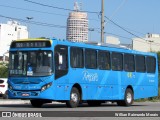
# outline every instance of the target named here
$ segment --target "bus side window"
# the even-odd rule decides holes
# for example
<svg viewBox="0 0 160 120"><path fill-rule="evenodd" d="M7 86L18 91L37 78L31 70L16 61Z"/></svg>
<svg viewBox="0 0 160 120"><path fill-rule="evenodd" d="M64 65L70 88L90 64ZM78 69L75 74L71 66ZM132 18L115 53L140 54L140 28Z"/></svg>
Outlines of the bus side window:
<svg viewBox="0 0 160 120"><path fill-rule="evenodd" d="M155 73L156 69L156 58L151 56L147 56L146 59L146 60L147 73Z"/></svg>
<svg viewBox="0 0 160 120"><path fill-rule="evenodd" d="M56 79L65 75L68 73L68 47L63 45L57 45L55 48L54 61L55 59L55 77Z"/></svg>
<svg viewBox="0 0 160 120"><path fill-rule="evenodd" d="M135 66L134 55L132 54L125 53L124 56L124 71L129 72L134 72L135 70Z"/></svg>
<svg viewBox="0 0 160 120"><path fill-rule="evenodd" d="M145 63L146 65L145 60L145 56L141 55L136 55L136 72L146 72L146 68Z"/></svg>
<svg viewBox="0 0 160 120"><path fill-rule="evenodd" d="M71 47L70 50L70 63L72 68L83 68L84 66L84 60L83 53L83 49L78 47Z"/></svg>
<svg viewBox="0 0 160 120"><path fill-rule="evenodd" d="M110 53L107 51L105 51L99 50L98 55L98 66L100 70L109 70L110 68Z"/></svg>
<svg viewBox="0 0 160 120"><path fill-rule="evenodd" d="M97 69L97 51L93 49L85 49L85 67L88 69Z"/></svg>
<svg viewBox="0 0 160 120"><path fill-rule="evenodd" d="M112 70L119 71L123 70L123 54L121 53L116 52L112 52Z"/></svg>

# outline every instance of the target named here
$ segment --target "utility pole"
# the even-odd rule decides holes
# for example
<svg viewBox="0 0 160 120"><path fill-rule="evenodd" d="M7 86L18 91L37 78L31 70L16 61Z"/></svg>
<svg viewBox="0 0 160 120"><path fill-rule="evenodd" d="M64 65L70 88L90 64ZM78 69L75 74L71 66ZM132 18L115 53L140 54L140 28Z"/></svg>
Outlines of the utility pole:
<svg viewBox="0 0 160 120"><path fill-rule="evenodd" d="M102 0L101 7L101 43L104 43L104 0Z"/></svg>

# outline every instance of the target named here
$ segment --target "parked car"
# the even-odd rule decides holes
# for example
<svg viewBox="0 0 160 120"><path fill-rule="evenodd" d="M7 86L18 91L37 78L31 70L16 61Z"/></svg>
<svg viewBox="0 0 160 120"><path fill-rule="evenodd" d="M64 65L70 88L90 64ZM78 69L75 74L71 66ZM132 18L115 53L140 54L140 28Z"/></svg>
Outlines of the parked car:
<svg viewBox="0 0 160 120"><path fill-rule="evenodd" d="M7 78L0 78L0 97L3 97L3 99L7 99L8 97L8 92L7 94L8 87Z"/></svg>

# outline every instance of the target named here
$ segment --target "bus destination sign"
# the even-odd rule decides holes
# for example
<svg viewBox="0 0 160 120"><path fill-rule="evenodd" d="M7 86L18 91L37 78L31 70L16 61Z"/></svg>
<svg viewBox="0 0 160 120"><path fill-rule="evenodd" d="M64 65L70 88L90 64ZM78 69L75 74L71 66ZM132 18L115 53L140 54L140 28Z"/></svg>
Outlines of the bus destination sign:
<svg viewBox="0 0 160 120"><path fill-rule="evenodd" d="M13 42L11 46L13 48L40 48L47 47L51 47L50 41L27 41L23 42Z"/></svg>

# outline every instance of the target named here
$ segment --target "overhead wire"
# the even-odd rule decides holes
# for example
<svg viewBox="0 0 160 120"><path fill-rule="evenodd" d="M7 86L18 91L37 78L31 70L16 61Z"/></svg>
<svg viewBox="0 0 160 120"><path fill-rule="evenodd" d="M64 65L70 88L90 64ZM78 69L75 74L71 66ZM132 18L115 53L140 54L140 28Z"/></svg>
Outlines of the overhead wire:
<svg viewBox="0 0 160 120"><path fill-rule="evenodd" d="M35 2L31 0L24 0L24 1L35 4L47 7L58 9L62 10L73 11L72 9L62 8L61 7L53 6L45 4L39 3L40 2ZM139 38L144 39L142 38L137 35L133 33L126 29L129 29L127 28L122 27L113 21L109 18L105 16L107 19L108 20L114 24L115 25L127 32L132 35ZM116 12L124 5L127 0L123 0L121 3L114 12L111 17L113 17ZM45 13L59 15L60 15L62 14L60 14L52 13L39 11L35 10L31 10L20 8L16 8L18 9L31 11ZM100 12L85 11L81 11L81 12L94 13L99 14ZM6 6L4 7L9 7L17 9L15 8L17 7ZM98 21L100 20L93 19L89 19L92 20ZM68 15L63 15L61 16L66 16ZM145 35L142 33L141 33L141 34Z"/></svg>
<svg viewBox="0 0 160 120"><path fill-rule="evenodd" d="M55 13L51 12L42 11L30 9L23 8L11 6L5 5L0 4L1 7L4 7L13 9L26 11L35 12L44 14L55 15L68 17L68 15ZM99 20L91 18L89 18L89 20L98 21L99 21Z"/></svg>
<svg viewBox="0 0 160 120"><path fill-rule="evenodd" d="M116 23L114 21L105 16L105 18L106 18L112 23L116 26L119 27L121 29L130 34L138 38L141 39L141 40L136 39L135 41L138 41L143 43L147 43L148 42L148 44L154 44L158 46L160 45L160 43L155 43L155 42L151 43L149 41L151 41L148 38L145 39L145 38L143 38L125 29L125 28ZM144 40L142 41L142 40Z"/></svg>
<svg viewBox="0 0 160 120"><path fill-rule="evenodd" d="M10 19L17 20L21 22L28 23L36 25L44 26L49 27L63 28L66 29L66 26L52 24L41 22L34 21L30 21L22 19L11 17L0 15L0 17ZM135 40L143 43L147 43L148 42L148 44L153 44L159 46L160 44L160 43L154 43L156 42L151 43L149 42L144 39L142 39L146 41L142 41L137 39ZM130 39L130 38L119 35L113 33L105 32L106 34L110 34L124 38L129 39ZM91 29L99 29L97 28L88 28ZM81 27L80 29L82 29Z"/></svg>
<svg viewBox="0 0 160 120"><path fill-rule="evenodd" d="M148 42L150 41L149 38L144 38L142 41L141 38L137 39L134 39L134 40L131 38L120 35L108 32L104 32L107 34L113 35L119 37L127 39L134 41L138 41L139 42L147 44L145 43L150 44L152 44L153 46L153 44L157 46L160 46L160 43L152 42ZM144 42L144 40L145 40L145 41Z"/></svg>
<svg viewBox="0 0 160 120"><path fill-rule="evenodd" d="M129 30L130 31L134 31L132 32L137 33L143 35L143 36L146 35L146 34L132 29L128 28L125 27L125 29Z"/></svg>
<svg viewBox="0 0 160 120"><path fill-rule="evenodd" d="M15 20L26 23L30 23L31 24L43 26L50 27L62 28L66 29L68 27L66 26L53 24L42 22L35 21L20 19L21 18L10 17L2 15L0 15L0 17L9 19L14 20ZM75 28L77 27L73 28L74 29L84 29L84 27ZM90 29L98 29L96 28L87 28Z"/></svg>
<svg viewBox="0 0 160 120"><path fill-rule="evenodd" d="M66 28L66 26L58 25L46 23L42 22L32 21L22 19L13 17L11 17L0 15L0 17L9 19L16 20L22 22L33 24L38 25L50 27L64 28Z"/></svg>
<svg viewBox="0 0 160 120"><path fill-rule="evenodd" d="M65 26L52 24L40 22L32 21L30 21L22 19L9 17L1 15L0 16L1 17L2 17L10 19L14 19L22 22L29 23L37 25L45 26L50 27L65 28L67 27ZM146 41L144 38L140 37L137 35L133 33L128 30L127 29L129 28L125 28L116 23L112 20L109 18L105 16L106 19L112 23L126 32L134 36L143 40L145 40L144 42L146 43ZM49 5L40 3L39 2L35 2L30 0L24 0L24 1L35 4L40 5L46 7L54 8L57 9L69 11L73 11L72 9L68 9L54 6ZM18 9L23 10L36 12L48 14L53 14L62 16L66 16L68 15L64 15L55 13L46 12L35 10L20 8L10 6L0 5L0 6L14 8L14 9ZM108 33L106 34L111 34L117 36L128 39L130 39L130 38L119 35L117 35L113 33ZM92 13L99 14L99 12L85 11L80 11L83 12ZM119 8L127 1L125 0L124 0L116 10L117 12L117 9L121 9ZM160 45L160 44L156 43L152 43L152 44L156 44ZM90 20L94 20L96 19L92 19ZM142 42L143 42L143 41L139 41ZM96 21L98 21L97 19Z"/></svg>
<svg viewBox="0 0 160 120"><path fill-rule="evenodd" d="M118 7L117 7L109 18L112 19L115 15L126 2L128 0L123 0ZM105 21L105 24L107 24L107 21Z"/></svg>
<svg viewBox="0 0 160 120"><path fill-rule="evenodd" d="M22 19L5 16L1 15L0 16L1 17L9 19L17 20L21 22L33 24L42 26L51 27L64 28L66 28L66 26L58 25L52 24L41 22L34 21L30 21ZM111 33L107 32L109 33L105 32L106 34L110 34L124 38L129 39L131 39L120 35L119 35L112 33ZM98 28L88 28L91 29L94 31L96 29L100 29ZM81 29L81 28L80 27L80 29Z"/></svg>
<svg viewBox="0 0 160 120"><path fill-rule="evenodd" d="M129 31L123 27L116 23L112 20L105 16L105 18L111 22L116 26L128 33L138 38L145 40L145 39Z"/></svg>
<svg viewBox="0 0 160 120"><path fill-rule="evenodd" d="M11 8L14 9L26 11L37 12L38 13L49 14L54 15L52 14L56 15L63 16L69 16L67 15L61 14L50 12L38 11L39 10L28 9L16 7L5 5L0 4L1 7Z"/></svg>
<svg viewBox="0 0 160 120"><path fill-rule="evenodd" d="M128 0L123 0L119 5L114 11L110 17L108 17L110 20L114 17L117 12L122 8L127 1ZM124 28L127 29L136 33L140 34L145 35L145 34L131 29L129 28ZM105 24L107 24L107 21L105 21Z"/></svg>
<svg viewBox="0 0 160 120"><path fill-rule="evenodd" d="M132 40L131 38L120 35L108 32L104 32L107 34L112 35L123 38L127 39Z"/></svg>
<svg viewBox="0 0 160 120"><path fill-rule="evenodd" d="M24 0L24 1L35 4L46 7L48 7L56 9L65 10L69 11L73 11L73 10L65 8L58 7L45 4L39 3L40 2L36 2L29 0Z"/></svg>
<svg viewBox="0 0 160 120"><path fill-rule="evenodd" d="M108 34L116 36L127 39L131 40L131 38L120 35L114 33L108 32L105 31L104 34ZM100 33L100 30L99 32L100 28L91 28L91 31L94 31Z"/></svg>
<svg viewBox="0 0 160 120"><path fill-rule="evenodd" d="M58 7L54 6L41 3L32 1L30 0L23 0L30 3L35 4L46 7L48 7L61 10L69 11L73 11L74 10L66 8ZM95 14L99 14L99 12L87 11L80 11L83 12L91 13Z"/></svg>

